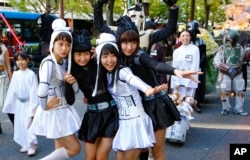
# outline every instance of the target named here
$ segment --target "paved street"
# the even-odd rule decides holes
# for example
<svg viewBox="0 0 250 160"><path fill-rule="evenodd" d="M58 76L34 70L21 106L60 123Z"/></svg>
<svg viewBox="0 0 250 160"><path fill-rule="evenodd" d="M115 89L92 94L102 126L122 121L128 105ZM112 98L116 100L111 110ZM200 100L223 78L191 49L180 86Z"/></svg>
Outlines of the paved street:
<svg viewBox="0 0 250 160"><path fill-rule="evenodd" d="M206 102L202 106L203 110L201 114L193 113L195 119L191 121L191 127L190 131L187 135L185 144L178 144L174 143L166 142L165 152L168 160L229 160L229 150L230 144L235 143L246 143L250 144L250 116L242 116L233 114L231 111L229 115L220 115L221 108L220 95L220 91L218 88L216 93L206 95ZM38 137L39 142L37 154L33 157L27 157L27 155L19 152L20 146L16 144L13 140L13 128L10 122L5 114L0 113L0 120L2 124L3 133L0 137L0 159L5 160L36 160L52 152L54 147L53 140L50 140L43 137ZM249 83L247 91L245 93L245 110L250 113L250 83ZM78 95L79 100L75 104L80 114L83 115L84 110L85 106L80 105L82 95ZM83 151L77 156L71 159L73 160L84 160L84 156ZM114 160L114 153L112 152L109 159Z"/></svg>

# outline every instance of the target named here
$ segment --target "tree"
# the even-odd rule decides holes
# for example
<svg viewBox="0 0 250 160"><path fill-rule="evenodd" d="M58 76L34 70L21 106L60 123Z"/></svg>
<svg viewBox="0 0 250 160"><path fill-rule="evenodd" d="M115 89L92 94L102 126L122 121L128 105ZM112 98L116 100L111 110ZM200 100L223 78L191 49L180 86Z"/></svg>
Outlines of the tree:
<svg viewBox="0 0 250 160"><path fill-rule="evenodd" d="M225 5L231 2L230 0L206 0L200 1L196 0L194 9L194 19L199 21L207 27L209 21L212 23L225 21L225 13L224 9ZM21 11L28 11L42 13L56 13L58 10L58 0L50 1L52 0L20 0L18 1L14 0L10 0L10 4L13 6L16 6L17 9ZM161 0L148 0L149 4L149 15L147 18L159 23L164 23L168 18L168 8L165 3ZM80 15L83 13L93 13L93 6L96 0L64 0L64 11L69 12ZM128 0L109 0L107 4L105 5L104 12L106 15L107 24L113 25L114 14L124 15L123 14L127 6ZM191 18L191 5L190 0L178 0L177 3L179 7L179 22L187 23ZM134 5L135 2L130 0L130 5Z"/></svg>
<svg viewBox="0 0 250 160"><path fill-rule="evenodd" d="M27 0L22 0L18 1L14 0L9 0L9 3L16 8L21 11L27 12L28 11L39 13L56 13L58 10L58 6L59 0L55 0L53 1L49 0L43 1L45 0L31 0L33 1ZM83 13L88 13L93 12L93 1L91 0L64 0L64 10L72 12L73 11L78 14Z"/></svg>

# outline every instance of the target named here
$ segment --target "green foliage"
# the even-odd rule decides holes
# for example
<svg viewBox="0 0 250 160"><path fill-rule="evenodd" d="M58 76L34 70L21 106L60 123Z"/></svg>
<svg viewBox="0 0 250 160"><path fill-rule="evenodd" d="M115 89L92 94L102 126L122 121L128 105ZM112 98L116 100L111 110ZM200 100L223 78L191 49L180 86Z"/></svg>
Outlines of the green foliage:
<svg viewBox="0 0 250 160"><path fill-rule="evenodd" d="M195 0L195 19L201 22L205 22L205 7L209 8L209 19L212 23L215 22L225 22L225 15L223 7L225 1L225 5L231 3L231 0ZM48 5L48 2L54 2L56 1L45 0L47 1L35 0L31 1L23 0L15 1L17 0L9 0L10 4L15 7L21 11L32 11L40 13L46 9L46 12L55 13L58 9L58 4L54 3ZM64 0L64 9L78 14L83 13L93 13L93 4L98 0ZM168 8L165 3L161 0L148 0L149 4L149 18L161 22L168 19ZM179 22L187 23L190 18L190 10L191 0L177 0L177 4L179 7ZM114 3L113 13L117 14L122 15L128 4L130 5L134 5L135 1L131 1L125 0L112 0L116 3ZM28 10L27 6L31 6L33 8ZM207 2L207 6L204 6L205 2ZM105 12L105 7L104 10Z"/></svg>

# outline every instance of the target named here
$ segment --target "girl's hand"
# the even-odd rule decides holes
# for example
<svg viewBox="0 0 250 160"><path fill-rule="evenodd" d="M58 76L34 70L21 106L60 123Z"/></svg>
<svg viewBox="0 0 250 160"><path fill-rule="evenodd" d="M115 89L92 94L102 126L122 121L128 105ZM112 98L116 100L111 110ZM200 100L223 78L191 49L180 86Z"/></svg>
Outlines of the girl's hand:
<svg viewBox="0 0 250 160"><path fill-rule="evenodd" d="M197 83L201 83L200 82L198 79L194 78L194 76L192 75L197 74L199 75L204 73L203 72L195 71L183 71L176 69L175 68L174 73L175 75L180 78L187 78L192 80Z"/></svg>
<svg viewBox="0 0 250 160"><path fill-rule="evenodd" d="M145 94L147 96L149 96L159 92L168 88L168 84L162 84L153 88L150 88L146 89Z"/></svg>
<svg viewBox="0 0 250 160"><path fill-rule="evenodd" d="M83 97L83 103L87 104L88 103L88 99L85 97Z"/></svg>
<svg viewBox="0 0 250 160"><path fill-rule="evenodd" d="M71 73L67 73L64 75L64 79L67 83L72 84L74 84L76 81L75 77L70 74Z"/></svg>
<svg viewBox="0 0 250 160"><path fill-rule="evenodd" d="M55 97L52 98L47 101L47 105L46 110L49 110L57 107L60 102L60 99L55 96Z"/></svg>

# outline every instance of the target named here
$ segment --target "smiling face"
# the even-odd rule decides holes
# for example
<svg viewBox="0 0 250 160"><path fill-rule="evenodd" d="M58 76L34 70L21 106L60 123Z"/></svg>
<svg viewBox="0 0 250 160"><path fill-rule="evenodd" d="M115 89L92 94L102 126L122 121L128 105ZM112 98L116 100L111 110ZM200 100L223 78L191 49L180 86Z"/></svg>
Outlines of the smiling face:
<svg viewBox="0 0 250 160"><path fill-rule="evenodd" d="M104 53L101 55L101 59L100 60L102 65L108 72L112 72L115 68L117 64L117 59L116 55L109 52L110 53Z"/></svg>
<svg viewBox="0 0 250 160"><path fill-rule="evenodd" d="M18 56L16 62L17 67L21 70L25 70L27 67L27 63L28 65L29 60L21 57L22 56Z"/></svg>
<svg viewBox="0 0 250 160"><path fill-rule="evenodd" d="M185 31L181 32L180 36L180 40L183 46L184 45L188 45L189 44L191 40L191 36L189 32L188 31Z"/></svg>
<svg viewBox="0 0 250 160"><path fill-rule="evenodd" d="M76 52L78 51L74 52L73 56L75 63L79 65L79 66L83 66L82 67L87 65L91 58L91 53L89 51L83 52Z"/></svg>
<svg viewBox="0 0 250 160"><path fill-rule="evenodd" d="M120 38L120 45L122 53L123 54L126 56L130 56L136 53L138 49L139 45L139 37L138 33L134 30L130 29L131 30L128 30L122 33L122 34Z"/></svg>

